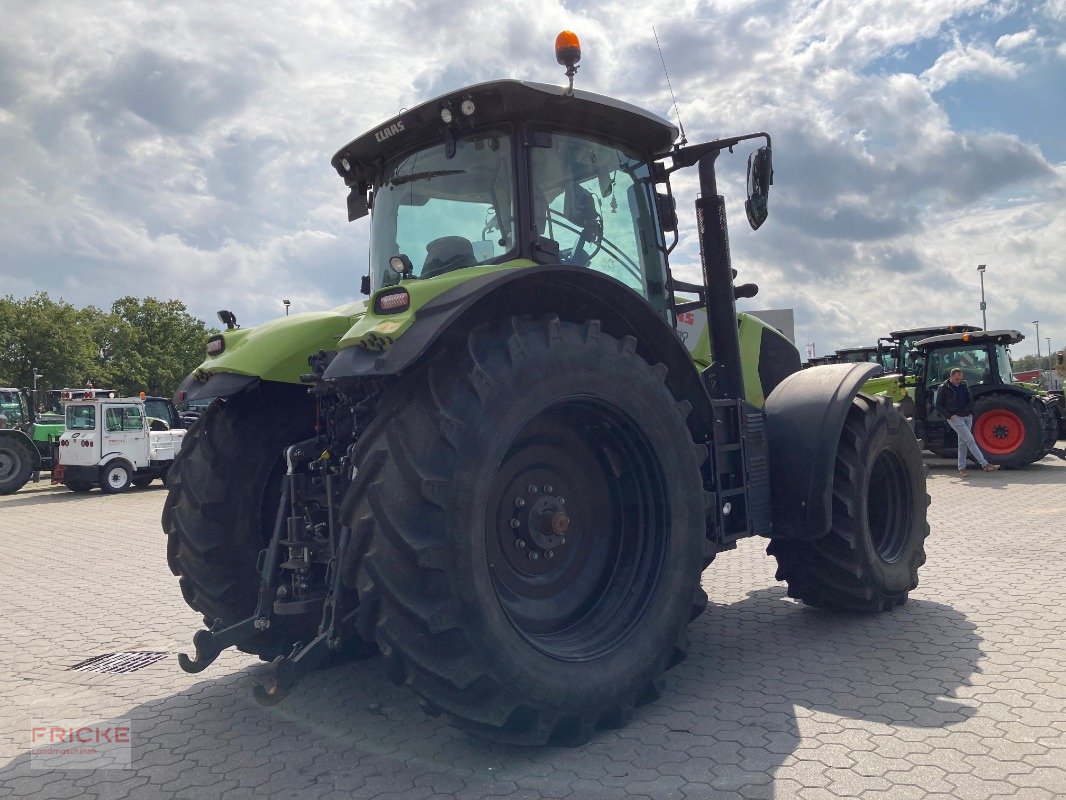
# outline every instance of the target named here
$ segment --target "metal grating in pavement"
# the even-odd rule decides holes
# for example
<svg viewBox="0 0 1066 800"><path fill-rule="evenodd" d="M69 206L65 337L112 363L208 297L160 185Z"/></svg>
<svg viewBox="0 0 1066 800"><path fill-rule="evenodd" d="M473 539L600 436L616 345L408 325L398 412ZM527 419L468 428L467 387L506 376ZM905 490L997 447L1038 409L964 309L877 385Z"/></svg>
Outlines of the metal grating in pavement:
<svg viewBox="0 0 1066 800"><path fill-rule="evenodd" d="M148 667L167 657L170 653L155 651L132 651L126 652L105 654L91 658L68 668L72 671L93 672L109 674L127 674Z"/></svg>

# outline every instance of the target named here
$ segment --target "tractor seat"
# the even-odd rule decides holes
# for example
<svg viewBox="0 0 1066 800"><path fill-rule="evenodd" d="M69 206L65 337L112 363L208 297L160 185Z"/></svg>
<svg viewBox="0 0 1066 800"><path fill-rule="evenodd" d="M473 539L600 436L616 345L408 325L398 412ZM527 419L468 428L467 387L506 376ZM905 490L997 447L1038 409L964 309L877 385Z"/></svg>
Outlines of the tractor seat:
<svg viewBox="0 0 1066 800"><path fill-rule="evenodd" d="M457 269L474 266L477 264L472 244L468 239L460 236L446 236L433 240L426 245L427 255L420 274L420 278L430 278Z"/></svg>

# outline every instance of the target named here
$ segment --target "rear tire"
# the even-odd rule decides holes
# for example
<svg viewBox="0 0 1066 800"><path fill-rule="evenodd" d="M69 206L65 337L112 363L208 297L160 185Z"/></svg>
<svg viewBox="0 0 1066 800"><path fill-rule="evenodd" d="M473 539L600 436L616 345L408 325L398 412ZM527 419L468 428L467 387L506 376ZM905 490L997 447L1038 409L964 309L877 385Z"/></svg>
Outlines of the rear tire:
<svg viewBox="0 0 1066 800"><path fill-rule="evenodd" d="M74 481L76 482L69 482L65 484L70 491L77 493L87 493L94 487L89 483Z"/></svg>
<svg viewBox="0 0 1066 800"><path fill-rule="evenodd" d="M143 488L148 486L152 483L155 478L153 477L138 477L133 479L133 485L138 488Z"/></svg>
<svg viewBox="0 0 1066 800"><path fill-rule="evenodd" d="M983 395L974 401L973 435L979 447L989 462L1009 468L1025 466L1042 458L1048 452L1044 448L1046 434L1042 418L1029 402L1013 395L996 393Z"/></svg>
<svg viewBox="0 0 1066 800"><path fill-rule="evenodd" d="M218 618L227 626L251 616L257 606L259 585L257 558L272 534L280 492L284 448L311 435L315 409L303 388L261 383L258 388L212 404L184 438L181 449L167 472L168 493L162 516L163 527L168 536L167 557L171 571L178 576L182 595L190 607L203 614L208 627ZM260 655L265 661L290 652L295 641L308 642L318 629L319 615L276 617L271 629L237 645L243 651Z"/></svg>
<svg viewBox="0 0 1066 800"><path fill-rule="evenodd" d="M850 611L868 612L889 610L905 602L909 592L918 585L918 569L925 562L924 541L928 535L927 510L929 502L920 448L904 418L883 399L860 395L853 400L839 441L832 490L833 523L828 534L813 541L773 540L766 551L778 560L777 579L788 582L788 595L813 606Z"/></svg>
<svg viewBox="0 0 1066 800"><path fill-rule="evenodd" d="M32 454L24 442L13 436L1 436L0 441L0 495L10 494L19 490L31 477L33 470L33 461Z"/></svg>
<svg viewBox="0 0 1066 800"><path fill-rule="evenodd" d="M109 494L115 494L125 492L131 487L133 480L133 473L128 464L120 460L114 460L100 468L100 487L103 492Z"/></svg>
<svg viewBox="0 0 1066 800"><path fill-rule="evenodd" d="M666 368L649 366L637 353L633 336L620 340L600 331L599 322L569 323L553 317L537 321L513 318L494 327L483 325L382 396L376 418L360 442L354 463L362 466L343 508L360 546L343 566L345 578L358 584L361 635L377 639L391 677L421 695L430 713L445 713L458 728L489 738L524 745L581 743L599 729L621 725L636 705L656 698L664 671L685 657L687 623L707 604L699 579L710 550L705 535L705 496L699 469L704 450L693 445L685 420L689 404L677 402L664 383Z"/></svg>

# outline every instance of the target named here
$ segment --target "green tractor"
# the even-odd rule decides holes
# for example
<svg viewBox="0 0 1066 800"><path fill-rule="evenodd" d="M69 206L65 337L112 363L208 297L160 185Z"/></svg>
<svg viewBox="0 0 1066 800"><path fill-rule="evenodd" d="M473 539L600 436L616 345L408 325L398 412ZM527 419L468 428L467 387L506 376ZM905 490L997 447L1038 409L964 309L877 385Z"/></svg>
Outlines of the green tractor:
<svg viewBox="0 0 1066 800"><path fill-rule="evenodd" d="M52 469L54 444L64 428L61 409L58 413L50 405L43 411L38 412L37 391L12 388L0 388L0 447L0 496L16 492L30 480L39 481L40 471Z"/></svg>
<svg viewBox="0 0 1066 800"><path fill-rule="evenodd" d="M255 697L267 705L283 700L303 675L339 654L382 654L389 677L420 695L426 709L475 734L518 744L574 744L617 725L660 693L664 672L686 656L686 626L707 604L700 576L715 556L751 535L765 536L790 595L814 606L857 612L887 611L905 602L924 560L928 500L920 450L905 420L888 402L858 393L877 365L850 363L800 371L797 350L778 331L736 311L734 287L723 199L716 184L716 158L748 140L764 143L749 157L747 216L753 229L764 222L772 177L770 137L762 132L685 145L674 124L630 104L575 89L502 79L457 90L405 111L342 147L331 163L350 189L349 219L373 215L365 302L239 329L230 310L219 314L228 329L207 341L208 358L181 384L177 401L217 397L191 429L173 466L163 516L170 564L188 604L206 620L181 668L199 673L230 645L273 661ZM703 280L691 284L673 277L669 259L679 229L669 183L675 171L698 165L700 196L696 203ZM705 311L709 351L697 359L679 335L678 316ZM572 78L579 50L565 35L557 54Z"/></svg>
<svg viewBox="0 0 1066 800"><path fill-rule="evenodd" d="M1039 394L1014 382L1008 346L1024 340L1024 335L1014 330L979 331L935 336L916 342L914 351L915 397L924 401L916 404L915 432L927 450L945 458L955 458L957 453L957 436L934 405L937 390L954 368L960 368L970 389L974 404L973 435L989 462L1011 468L1024 466L1040 460L1050 453L1066 459L1066 452L1055 447L1063 414L1055 397Z"/></svg>

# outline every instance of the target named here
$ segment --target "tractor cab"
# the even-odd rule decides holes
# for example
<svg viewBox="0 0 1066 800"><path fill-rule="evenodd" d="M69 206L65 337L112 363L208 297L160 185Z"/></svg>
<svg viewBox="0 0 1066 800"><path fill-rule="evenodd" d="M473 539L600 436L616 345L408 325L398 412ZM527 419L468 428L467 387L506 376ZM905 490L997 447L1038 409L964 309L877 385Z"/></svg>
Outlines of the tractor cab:
<svg viewBox="0 0 1066 800"><path fill-rule="evenodd" d="M363 288L373 292L405 282L448 276L455 282L470 275L469 270L550 263L580 266L606 274L649 299L665 314L665 252L654 188L655 160L668 154L679 132L673 124L635 106L588 92L514 80L501 80L472 86L419 105L347 144L331 162L350 187L349 219L357 219L373 207L369 273Z"/></svg>
<svg viewBox="0 0 1066 800"><path fill-rule="evenodd" d="M903 376L916 374L914 360L917 355L916 346L919 341L941 335L978 331L979 327L966 324L950 324L938 326L928 326L891 332L890 340L895 342L898 352L895 372Z"/></svg>
<svg viewBox="0 0 1066 800"><path fill-rule="evenodd" d="M836 351L837 363L872 363L881 364L880 355L879 351L877 347L862 347L858 348L853 348L839 349Z"/></svg>

